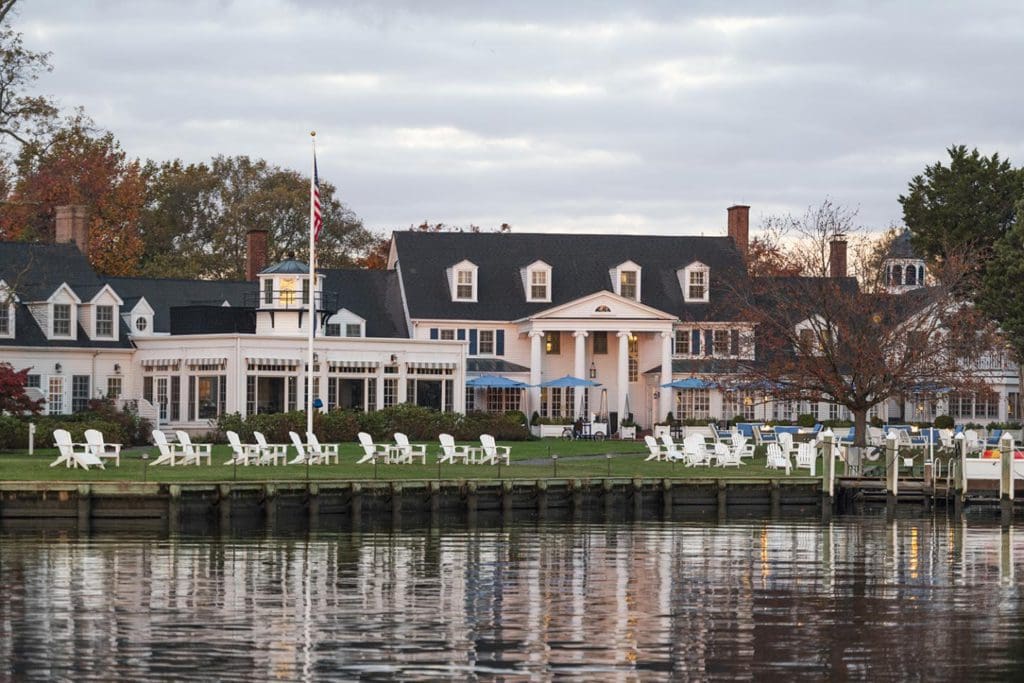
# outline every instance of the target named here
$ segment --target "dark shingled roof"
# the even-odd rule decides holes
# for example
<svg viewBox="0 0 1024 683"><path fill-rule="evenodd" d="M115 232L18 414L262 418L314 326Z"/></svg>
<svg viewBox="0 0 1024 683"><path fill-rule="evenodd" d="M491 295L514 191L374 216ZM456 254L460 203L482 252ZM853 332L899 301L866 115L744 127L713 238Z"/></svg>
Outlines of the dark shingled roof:
<svg viewBox="0 0 1024 683"><path fill-rule="evenodd" d="M486 373L520 373L529 372L529 368L512 362L500 359L478 358L468 358L466 362L467 366L467 372Z"/></svg>
<svg viewBox="0 0 1024 683"><path fill-rule="evenodd" d="M432 233L405 231L393 233L411 318L425 319L516 320L599 291L613 291L609 271L629 259L641 266L641 303L678 316L684 321L732 321L739 313L730 303L725 281L732 287L741 287L747 276L741 256L729 237L612 235L578 234ZM710 303L684 303L676 271L698 260L710 268ZM478 303L452 302L446 269L466 259L478 266ZM526 302L520 270L540 259L552 267L552 301L548 303Z"/></svg>
<svg viewBox="0 0 1024 683"><path fill-rule="evenodd" d="M307 274L309 270L308 264L297 260L293 258L289 258L278 263L270 266L260 272L259 275L270 274Z"/></svg>
<svg viewBox="0 0 1024 683"><path fill-rule="evenodd" d="M921 259L922 257L917 253L912 244L911 234L909 229L903 229L895 238L890 247L887 253L887 258L902 259Z"/></svg>
<svg viewBox="0 0 1024 683"><path fill-rule="evenodd" d="M194 305L219 306L226 300L231 306L252 306L257 294L257 283L245 281L205 281L201 280L112 277L107 280L116 292L126 301L125 311L131 309L126 304L130 299L136 303L139 297L144 297L155 312L153 332L170 333L170 307Z"/></svg>
<svg viewBox="0 0 1024 683"><path fill-rule="evenodd" d="M325 300L352 312L366 320L366 337L406 338L408 334L397 273L392 271L353 269L318 270L324 276L323 285Z"/></svg>
<svg viewBox="0 0 1024 683"><path fill-rule="evenodd" d="M22 302L44 301L65 281L82 301L89 301L105 284L92 269L85 255L73 244L46 244L15 242L0 242L0 277L11 287Z"/></svg>
<svg viewBox="0 0 1024 683"><path fill-rule="evenodd" d="M47 338L26 305L20 304L15 306L15 338L0 338L0 347L36 347L59 348L93 348L97 349L106 348L114 349L119 348L132 348L132 344L129 339L130 332L122 320L118 319L119 329L119 339L115 341L98 341L90 339L81 325L77 325L77 340L52 340Z"/></svg>

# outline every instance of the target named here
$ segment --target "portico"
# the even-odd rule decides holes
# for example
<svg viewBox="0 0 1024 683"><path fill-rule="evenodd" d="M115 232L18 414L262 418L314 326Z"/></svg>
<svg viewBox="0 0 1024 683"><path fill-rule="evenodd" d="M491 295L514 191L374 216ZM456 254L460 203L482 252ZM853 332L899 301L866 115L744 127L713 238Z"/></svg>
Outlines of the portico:
<svg viewBox="0 0 1024 683"><path fill-rule="evenodd" d="M644 387L638 368L656 360L661 366L661 384L672 380L673 324L679 320L676 316L604 290L516 321L519 333L530 339L530 411L543 412L539 383L567 374L597 380L609 393L609 409L616 412L620 420L643 404ZM658 411L663 415L673 408L671 392L661 392ZM578 391L572 399L574 416L583 414L583 393ZM572 340L571 358L561 352L562 340Z"/></svg>

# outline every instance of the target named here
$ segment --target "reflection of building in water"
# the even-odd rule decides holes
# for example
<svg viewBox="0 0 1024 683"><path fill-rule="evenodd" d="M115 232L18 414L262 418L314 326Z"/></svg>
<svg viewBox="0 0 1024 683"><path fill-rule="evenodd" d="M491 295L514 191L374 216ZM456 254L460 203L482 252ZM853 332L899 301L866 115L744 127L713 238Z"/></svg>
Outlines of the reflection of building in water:
<svg viewBox="0 0 1024 683"><path fill-rule="evenodd" d="M923 519L892 522L843 521L828 525L759 522L729 525L580 526L444 532L438 530L317 536L309 539L225 539L219 542L90 540L56 543L5 541L0 567L0 661L18 662L44 652L38 677L67 678L70 671L104 671L114 678L182 677L183 667L195 666L212 678L219 671L250 671L253 679L355 678L371 670L384 677L400 668L430 677L584 671L596 680L614 672L697 678L728 671L783 675L785 669L757 668L792 660L804 667L832 667L849 652L848 673L867 674L854 655L889 643L896 623L908 663L926 651L967 656L988 623L1011 618L1020 601L1012 578L1024 552L1011 530L940 523ZM968 607L975 627L969 634L944 627L946 609Z"/></svg>

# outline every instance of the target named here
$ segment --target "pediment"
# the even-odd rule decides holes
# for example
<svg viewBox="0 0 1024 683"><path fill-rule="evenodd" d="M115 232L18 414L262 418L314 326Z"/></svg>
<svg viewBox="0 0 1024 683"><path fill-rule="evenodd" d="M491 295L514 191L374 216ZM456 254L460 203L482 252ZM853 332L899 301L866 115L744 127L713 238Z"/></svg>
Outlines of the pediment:
<svg viewBox="0 0 1024 683"><path fill-rule="evenodd" d="M620 296L608 291L601 291L544 310L530 316L528 320L560 320L569 319L630 320L675 321L677 316Z"/></svg>

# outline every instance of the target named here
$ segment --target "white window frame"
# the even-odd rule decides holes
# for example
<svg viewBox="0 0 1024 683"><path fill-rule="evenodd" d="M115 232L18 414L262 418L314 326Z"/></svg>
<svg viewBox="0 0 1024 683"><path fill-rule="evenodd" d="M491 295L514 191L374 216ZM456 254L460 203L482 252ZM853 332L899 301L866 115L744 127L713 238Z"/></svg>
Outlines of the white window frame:
<svg viewBox="0 0 1024 683"><path fill-rule="evenodd" d="M710 299L710 268L706 265L700 262L693 262L684 268L680 280L684 301L685 303L707 303ZM703 286L703 296L691 296L691 288L694 286ZM699 274L703 280L702 285L694 285L693 280L694 276Z"/></svg>
<svg viewBox="0 0 1024 683"><path fill-rule="evenodd" d="M56 302L51 305L51 316L50 329L52 338L69 339L74 338L75 312L75 305L71 302ZM56 313L59 307L66 307L68 312L68 328L67 332L58 333L56 326Z"/></svg>
<svg viewBox="0 0 1024 683"><path fill-rule="evenodd" d="M491 356L495 355L495 343L496 335L494 330L480 329L478 332L478 337L477 356ZM487 350L484 349L485 339L485 335L489 336L488 343L491 349Z"/></svg>
<svg viewBox="0 0 1024 683"><path fill-rule="evenodd" d="M97 304L94 309L93 324L94 329L93 334L94 338L103 339L116 339L115 314L115 306L111 304ZM109 320L110 328L109 332L104 334L100 333L100 310L108 310L110 314Z"/></svg>
<svg viewBox="0 0 1024 683"><path fill-rule="evenodd" d="M551 302L552 280L552 267L543 261L536 261L525 269L524 285L526 292L526 300L529 302ZM543 288L543 294L537 295L534 291L534 287ZM535 278L542 280L536 283Z"/></svg>
<svg viewBox="0 0 1024 683"><path fill-rule="evenodd" d="M476 302L478 293L478 266L467 260L459 263L451 267L449 274L452 302ZM460 286L470 288L470 296L460 296L459 292ZM464 277L468 282L461 282Z"/></svg>
<svg viewBox="0 0 1024 683"><path fill-rule="evenodd" d="M642 293L641 289L642 277L642 267L630 260L619 265L611 271L613 289L616 294L625 298L638 302L642 302ZM635 276L635 296L630 296L623 294L622 287L622 280L626 272L632 272Z"/></svg>
<svg viewBox="0 0 1024 683"><path fill-rule="evenodd" d="M15 334L15 321L17 297L13 295L10 289L4 280L0 279L0 313L6 314L7 330L0 330L0 338L14 338Z"/></svg>

